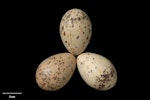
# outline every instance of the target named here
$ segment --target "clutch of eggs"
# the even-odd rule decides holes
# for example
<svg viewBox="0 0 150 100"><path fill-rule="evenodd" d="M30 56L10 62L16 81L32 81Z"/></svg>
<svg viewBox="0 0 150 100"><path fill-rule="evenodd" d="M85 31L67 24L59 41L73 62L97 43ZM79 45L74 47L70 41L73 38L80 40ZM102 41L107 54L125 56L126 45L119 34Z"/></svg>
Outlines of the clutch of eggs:
<svg viewBox="0 0 150 100"><path fill-rule="evenodd" d="M60 54L56 54L49 57L42 61L39 65L36 71L36 82L41 89L48 91L54 91L58 90L62 88L68 83L72 76L76 67L76 60L75 56L70 53L58 53Z"/></svg>
<svg viewBox="0 0 150 100"><path fill-rule="evenodd" d="M102 91L108 90L114 87L117 81L117 74L116 70L114 66L112 63L110 63L112 62L103 56L95 53L87 52L85 53L83 53L78 56L77 57L77 67L80 74L82 78L85 82L86 84L95 89Z"/></svg>
<svg viewBox="0 0 150 100"><path fill-rule="evenodd" d="M92 25L90 20L87 14L83 11L80 9L75 8L68 10L63 16L61 20L59 30L60 32L60 36L63 43L66 48L70 53L61 53L53 55L47 58L40 63L36 71L36 82L41 89L48 91L54 91L58 90L62 88L68 83L72 76L75 70L77 63L77 67L80 75L86 84L91 87L97 90L103 91L108 90L114 87L117 81L117 73L115 68L111 61L109 60L105 57L101 55L95 53L87 52L83 53L84 51L87 47L90 41L92 33ZM76 58L75 56L77 56L77 60Z"/></svg>
<svg viewBox="0 0 150 100"><path fill-rule="evenodd" d="M92 25L90 19L86 13L82 10L80 9L74 8L69 10L63 15L63 16L61 20L59 29L60 31L60 36L63 43L67 50L74 55L78 55L82 53L86 48L88 45L91 38L92 32Z"/></svg>

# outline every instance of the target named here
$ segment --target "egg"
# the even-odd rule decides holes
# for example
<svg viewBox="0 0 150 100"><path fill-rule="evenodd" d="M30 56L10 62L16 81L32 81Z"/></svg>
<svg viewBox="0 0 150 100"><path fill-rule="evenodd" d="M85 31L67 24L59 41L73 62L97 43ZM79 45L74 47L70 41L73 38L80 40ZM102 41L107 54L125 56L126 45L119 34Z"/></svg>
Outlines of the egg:
<svg viewBox="0 0 150 100"><path fill-rule="evenodd" d="M86 53L83 53L78 56L77 57L77 67L80 74L82 78L89 87L90 85L90 87L100 91L105 91L110 89L114 87L117 81L117 73L115 68L111 61L109 60L105 57L101 55L94 53L88 52L84 52Z"/></svg>
<svg viewBox="0 0 150 100"><path fill-rule="evenodd" d="M90 19L86 13L82 10L77 8L73 8L73 9L68 10L63 16L60 23L59 30L61 39L64 45L68 51L74 55L78 55L82 53L87 47L91 38L92 32L92 25Z"/></svg>
<svg viewBox="0 0 150 100"><path fill-rule="evenodd" d="M76 67L76 60L75 56L70 53L64 52L66 53L61 53L53 55L47 58L41 62L37 68L36 73L36 82L41 89L48 91L54 91L58 90L62 88L68 83L72 76Z"/></svg>

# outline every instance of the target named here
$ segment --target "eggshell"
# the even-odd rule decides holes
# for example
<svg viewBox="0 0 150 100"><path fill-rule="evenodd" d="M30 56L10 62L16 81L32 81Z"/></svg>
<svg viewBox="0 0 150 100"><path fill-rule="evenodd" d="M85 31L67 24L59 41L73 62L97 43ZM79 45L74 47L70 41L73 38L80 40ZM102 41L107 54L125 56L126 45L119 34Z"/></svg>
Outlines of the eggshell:
<svg viewBox="0 0 150 100"><path fill-rule="evenodd" d="M36 81L39 87L44 90L51 91L55 91L60 89L66 85L68 83L72 76L76 67L76 58L70 53L58 53L60 54L56 54L49 57L41 62L38 67L36 71Z"/></svg>
<svg viewBox="0 0 150 100"><path fill-rule="evenodd" d="M111 62L110 60L109 60L105 57L101 55L95 53L87 52L85 53L83 53L78 56L77 57L77 67L80 74L82 78L85 82L86 84L95 89L102 91L108 90L114 87L117 81L117 74L116 70L114 66Z"/></svg>
<svg viewBox="0 0 150 100"><path fill-rule="evenodd" d="M63 43L67 50L71 53L75 55L78 55L84 51L87 47L91 38L92 32L92 25L90 19L86 13L82 10L77 8L73 8L73 9L68 10L63 16L61 20L59 29L60 31L60 36Z"/></svg>

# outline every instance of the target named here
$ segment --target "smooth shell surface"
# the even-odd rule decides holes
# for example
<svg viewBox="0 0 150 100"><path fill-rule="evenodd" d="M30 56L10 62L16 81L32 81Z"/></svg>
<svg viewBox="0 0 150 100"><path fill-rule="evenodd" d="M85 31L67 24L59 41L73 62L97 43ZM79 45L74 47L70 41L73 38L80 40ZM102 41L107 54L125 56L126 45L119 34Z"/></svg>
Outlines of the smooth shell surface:
<svg viewBox="0 0 150 100"><path fill-rule="evenodd" d="M86 84L95 89L102 91L108 90L114 87L117 81L117 74L116 70L114 66L110 61L111 60L109 60L103 56L95 53L85 52L87 53L84 53L80 54L77 58L77 67L79 72L81 76L85 82Z"/></svg>
<svg viewBox="0 0 150 100"><path fill-rule="evenodd" d="M58 53L60 54L56 54L49 57L43 61L41 62L36 71L36 81L39 87L44 90L51 91L55 91L60 89L66 85L68 83L72 76L76 67L76 59L73 54L67 53Z"/></svg>
<svg viewBox="0 0 150 100"><path fill-rule="evenodd" d="M88 16L84 11L80 9L74 8L75 9L71 9L66 12L63 16L61 20L59 30L60 28L60 33L61 39L67 50L71 53L75 55L78 55L84 51L87 47L91 38L92 32L92 25L90 20Z"/></svg>

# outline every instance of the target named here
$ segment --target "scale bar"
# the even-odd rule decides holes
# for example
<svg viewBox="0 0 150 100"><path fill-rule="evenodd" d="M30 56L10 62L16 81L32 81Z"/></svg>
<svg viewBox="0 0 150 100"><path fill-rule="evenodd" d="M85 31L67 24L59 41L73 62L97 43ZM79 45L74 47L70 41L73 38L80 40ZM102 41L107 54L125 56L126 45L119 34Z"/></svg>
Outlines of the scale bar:
<svg viewBox="0 0 150 100"><path fill-rule="evenodd" d="M22 92L2 92L2 94L22 94Z"/></svg>

